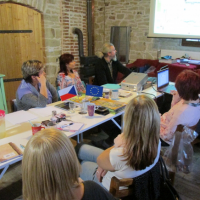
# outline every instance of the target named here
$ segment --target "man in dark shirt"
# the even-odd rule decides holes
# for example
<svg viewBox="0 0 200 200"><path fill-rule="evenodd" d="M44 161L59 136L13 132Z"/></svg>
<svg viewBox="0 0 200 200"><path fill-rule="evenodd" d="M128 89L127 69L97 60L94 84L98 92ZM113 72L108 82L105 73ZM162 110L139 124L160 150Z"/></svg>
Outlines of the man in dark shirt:
<svg viewBox="0 0 200 200"><path fill-rule="evenodd" d="M95 65L95 79L94 84L97 85L103 85L109 83L116 83L118 72L121 72L125 77L129 75L131 72L129 69L124 66L117 60L115 46L111 43L105 43L102 48L102 52L98 52L97 55L99 58L96 64ZM121 130L111 121L107 121L109 122L106 122L100 126L103 131L109 135L109 137L105 140L96 141L92 141L93 145L103 149L106 149L113 145L113 141L116 136L121 133ZM118 123L122 123L121 122L120 118L115 118L115 119Z"/></svg>
<svg viewBox="0 0 200 200"><path fill-rule="evenodd" d="M95 65L95 85L101 85L109 83L116 83L117 76L118 72L121 72L125 77L129 75L131 72L129 69L124 66L117 60L115 47L114 46L112 43L106 43L103 45L102 52L98 52L97 55L99 58L96 64Z"/></svg>

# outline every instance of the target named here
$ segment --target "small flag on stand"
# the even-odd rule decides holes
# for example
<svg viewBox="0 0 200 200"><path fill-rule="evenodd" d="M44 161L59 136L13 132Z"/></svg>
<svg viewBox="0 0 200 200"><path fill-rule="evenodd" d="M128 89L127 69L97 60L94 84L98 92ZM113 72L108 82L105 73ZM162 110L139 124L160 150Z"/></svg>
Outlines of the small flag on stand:
<svg viewBox="0 0 200 200"><path fill-rule="evenodd" d="M98 97L102 97L103 93L103 87L94 85L88 85L90 84L86 85L86 95Z"/></svg>
<svg viewBox="0 0 200 200"><path fill-rule="evenodd" d="M61 99L63 101L78 95L77 91L74 85L72 86L70 86L66 88L59 90L58 92Z"/></svg>

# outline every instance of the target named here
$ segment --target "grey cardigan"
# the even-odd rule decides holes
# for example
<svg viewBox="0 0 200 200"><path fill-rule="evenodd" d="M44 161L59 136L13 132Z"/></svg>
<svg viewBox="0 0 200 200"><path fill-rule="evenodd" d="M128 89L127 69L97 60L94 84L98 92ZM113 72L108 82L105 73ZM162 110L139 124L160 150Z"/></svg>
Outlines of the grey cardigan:
<svg viewBox="0 0 200 200"><path fill-rule="evenodd" d="M26 94L20 99L19 100L18 95L16 92L16 100L17 110L27 110L31 108L40 107L45 107L47 104L48 99L41 94L39 92L39 95L37 96L32 93ZM57 92L55 88L47 81L46 80L46 85L52 96L52 103L57 101L58 99ZM31 90L36 90L36 88L32 86Z"/></svg>

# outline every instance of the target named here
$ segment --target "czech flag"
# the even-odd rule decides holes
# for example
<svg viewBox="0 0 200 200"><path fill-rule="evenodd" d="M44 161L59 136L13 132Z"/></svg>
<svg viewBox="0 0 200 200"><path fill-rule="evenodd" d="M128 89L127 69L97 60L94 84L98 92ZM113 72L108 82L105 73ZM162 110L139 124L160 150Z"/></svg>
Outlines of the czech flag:
<svg viewBox="0 0 200 200"><path fill-rule="evenodd" d="M74 85L67 87L58 91L60 97L62 101L66 100L75 96L77 96L77 94L78 94L76 89Z"/></svg>
<svg viewBox="0 0 200 200"><path fill-rule="evenodd" d="M98 97L102 97L103 93L103 87L94 85L88 85L90 84L86 85L86 95Z"/></svg>

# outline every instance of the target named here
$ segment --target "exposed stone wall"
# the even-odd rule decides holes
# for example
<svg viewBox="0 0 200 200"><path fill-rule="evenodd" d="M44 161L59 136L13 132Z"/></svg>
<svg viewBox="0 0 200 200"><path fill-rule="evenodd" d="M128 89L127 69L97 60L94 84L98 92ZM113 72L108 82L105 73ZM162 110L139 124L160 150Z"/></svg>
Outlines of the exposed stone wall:
<svg viewBox="0 0 200 200"><path fill-rule="evenodd" d="M70 53L74 55L77 67L80 67L79 56L78 36L72 32L74 28L78 28L82 31L83 35L84 54L86 57L88 53L87 50L87 1L85 0L73 0L69 1L63 0L62 13L62 27L63 31L62 42L62 53Z"/></svg>
<svg viewBox="0 0 200 200"><path fill-rule="evenodd" d="M99 51L104 42L110 42L110 30L111 26L131 26L132 29L130 43L130 51L129 58L131 63L138 58L155 59L157 58L157 50L161 49L180 50L195 51L199 51L200 48L184 47L181 46L181 39L170 39L156 38L158 39L151 38L147 38L149 24L150 4L150 0L104 0L95 0L95 34L94 38L95 42L95 52Z"/></svg>
<svg viewBox="0 0 200 200"><path fill-rule="evenodd" d="M61 34L60 13L61 0L14 0L12 1L8 1L10 2L18 3L25 6L35 9L41 13L42 13L42 19L43 38L44 58L44 62L46 66L47 76L48 80L53 84L55 84L55 75L57 70L58 62L57 64L56 59L61 53ZM7 2L8 2L4 0L0 0L0 3Z"/></svg>
<svg viewBox="0 0 200 200"><path fill-rule="evenodd" d="M12 2L16 3L33 8L42 13L43 38L44 58L44 62L46 65L47 78L54 86L57 72L59 67L56 59L63 53L71 53L75 56L76 66L79 67L80 65L79 59L78 42L78 36L72 33L73 28L78 28L82 30L83 34L84 53L87 57L87 0L13 0ZM11 1L7 0L0 0L1 3Z"/></svg>

